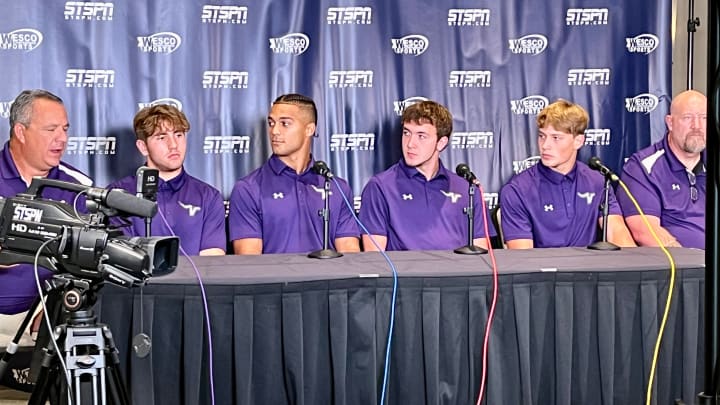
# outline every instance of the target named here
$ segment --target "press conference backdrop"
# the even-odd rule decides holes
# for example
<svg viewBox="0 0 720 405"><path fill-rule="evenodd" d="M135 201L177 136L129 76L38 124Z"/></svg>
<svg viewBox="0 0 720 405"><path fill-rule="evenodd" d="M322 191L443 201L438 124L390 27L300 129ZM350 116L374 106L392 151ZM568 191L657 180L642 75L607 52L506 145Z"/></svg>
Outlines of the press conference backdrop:
<svg viewBox="0 0 720 405"><path fill-rule="evenodd" d="M0 7L0 114L7 119L12 98L25 88L45 88L65 99L71 125L65 160L91 175L99 186L134 172L142 160L134 145L132 118L140 108L157 103L170 103L184 110L191 123L186 170L217 187L228 198L234 182L262 164L271 153L265 122L271 101L280 94L297 91L315 98L319 111L318 134L312 150L316 159L326 160L336 173L348 179L357 196L369 177L401 159L399 116L406 107L426 97L446 105L454 115L454 128L448 148L440 155L448 168L466 161L483 183L488 204L495 205L499 188L514 174L538 162L535 122L537 112L559 97L584 105L591 115L581 160L597 154L611 167L618 169L625 157L663 136L671 89L670 0L642 0L630 8L625 0L394 1L302 0L232 1L214 0L128 0L108 2L5 0ZM10 134L3 129L0 140L4 142Z"/></svg>

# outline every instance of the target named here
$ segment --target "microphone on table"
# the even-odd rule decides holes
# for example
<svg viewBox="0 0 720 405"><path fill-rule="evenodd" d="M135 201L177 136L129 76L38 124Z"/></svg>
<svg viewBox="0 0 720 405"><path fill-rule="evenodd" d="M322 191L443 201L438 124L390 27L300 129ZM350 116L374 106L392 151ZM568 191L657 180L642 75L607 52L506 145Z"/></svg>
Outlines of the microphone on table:
<svg viewBox="0 0 720 405"><path fill-rule="evenodd" d="M604 191L604 198L600 208L602 212L602 240L596 242L588 246L588 249L610 251L620 250L620 247L607 241L607 233L609 210L609 199L610 181L619 181L619 178L611 169L604 165L598 157L594 156L589 159L588 165L591 169L599 171L605 178Z"/></svg>
<svg viewBox="0 0 720 405"><path fill-rule="evenodd" d="M468 197L468 206L463 209L463 210L467 217L468 228L467 235L467 244L454 250L455 253L462 254L483 254L487 252L487 250L475 245L474 244L474 200L475 186L480 186L480 182L466 163L461 163L456 168L456 174L469 182Z"/></svg>
<svg viewBox="0 0 720 405"><path fill-rule="evenodd" d="M334 175L325 162L318 160L313 164L312 169L313 171L324 178L324 188L323 192L324 200L324 208L318 211L318 215L322 217L323 221L323 245L322 249L309 253L308 257L312 258L325 259L334 258L343 256L342 254L333 249L330 249L329 242L330 198L330 182L334 177Z"/></svg>

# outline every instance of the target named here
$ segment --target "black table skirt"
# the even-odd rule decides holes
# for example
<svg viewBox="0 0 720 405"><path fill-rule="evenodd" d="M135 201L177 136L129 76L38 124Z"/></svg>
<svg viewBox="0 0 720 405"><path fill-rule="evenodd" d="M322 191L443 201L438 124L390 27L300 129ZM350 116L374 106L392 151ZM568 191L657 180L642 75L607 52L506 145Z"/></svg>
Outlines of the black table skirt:
<svg viewBox="0 0 720 405"><path fill-rule="evenodd" d="M380 397L393 283L377 254L364 253L322 262L290 255L212 258L197 258L207 291L212 328L215 404L375 404ZM551 249L522 252L496 251L500 269L498 307L491 334L487 404L644 404L650 364L666 298L669 276L667 261L659 250L642 248L613 253L594 253L580 249ZM483 336L492 296L489 258L465 258L442 252L400 252L393 255L400 272L387 404L474 404L481 377ZM105 286L95 309L112 330L121 355L121 366L135 404L210 404L208 348L201 293L186 262L172 275L155 279L143 289L142 306L139 290ZM702 389L703 337L704 252L675 248L678 271L675 294L657 366L654 404L671 404L678 397L691 404ZM140 310L143 314L144 331L152 336L153 346L150 356L142 359L133 355L129 342L140 329ZM306 264L322 268L299 275L294 271Z"/></svg>

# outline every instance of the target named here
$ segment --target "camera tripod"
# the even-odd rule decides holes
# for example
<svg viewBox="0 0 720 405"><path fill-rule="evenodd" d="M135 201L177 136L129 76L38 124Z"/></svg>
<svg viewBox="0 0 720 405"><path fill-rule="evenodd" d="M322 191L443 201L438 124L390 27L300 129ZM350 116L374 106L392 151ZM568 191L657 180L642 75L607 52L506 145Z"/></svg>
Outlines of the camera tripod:
<svg viewBox="0 0 720 405"><path fill-rule="evenodd" d="M119 353L114 343L111 332L107 326L97 322L92 306L96 300L96 294L102 284L92 284L85 280L68 278L62 296L63 313L67 316L66 323L55 327L54 333L57 347L51 338L45 349L35 387L27 404L34 405L44 405L49 397L51 402L72 405L130 405L129 398L119 370ZM59 356L63 357L67 373L61 368Z"/></svg>

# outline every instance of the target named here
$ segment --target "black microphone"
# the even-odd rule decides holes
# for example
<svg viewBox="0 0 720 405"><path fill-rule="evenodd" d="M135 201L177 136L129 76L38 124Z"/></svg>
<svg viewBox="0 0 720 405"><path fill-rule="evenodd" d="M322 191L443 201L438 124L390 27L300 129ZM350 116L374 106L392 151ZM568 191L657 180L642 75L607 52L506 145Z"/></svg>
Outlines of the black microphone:
<svg viewBox="0 0 720 405"><path fill-rule="evenodd" d="M601 174L612 181L619 181L619 177L611 169L604 165L598 157L594 156L589 159L588 165L591 169L599 171Z"/></svg>
<svg viewBox="0 0 720 405"><path fill-rule="evenodd" d="M330 170L326 163L323 161L318 160L314 164L312 168L313 171L329 180L329 179L333 179L334 175Z"/></svg>
<svg viewBox="0 0 720 405"><path fill-rule="evenodd" d="M456 174L463 178L472 184L476 185L480 184L478 180L467 164L461 162L456 168Z"/></svg>
<svg viewBox="0 0 720 405"><path fill-rule="evenodd" d="M157 212L157 203L152 201L140 198L121 189L87 188L86 193L89 198L109 207L128 214L143 217L153 217Z"/></svg>
<svg viewBox="0 0 720 405"><path fill-rule="evenodd" d="M137 169L136 174L137 181L136 188L136 196L139 197L148 199L152 201L156 201L159 181L159 170L150 168L146 166L142 166Z"/></svg>

